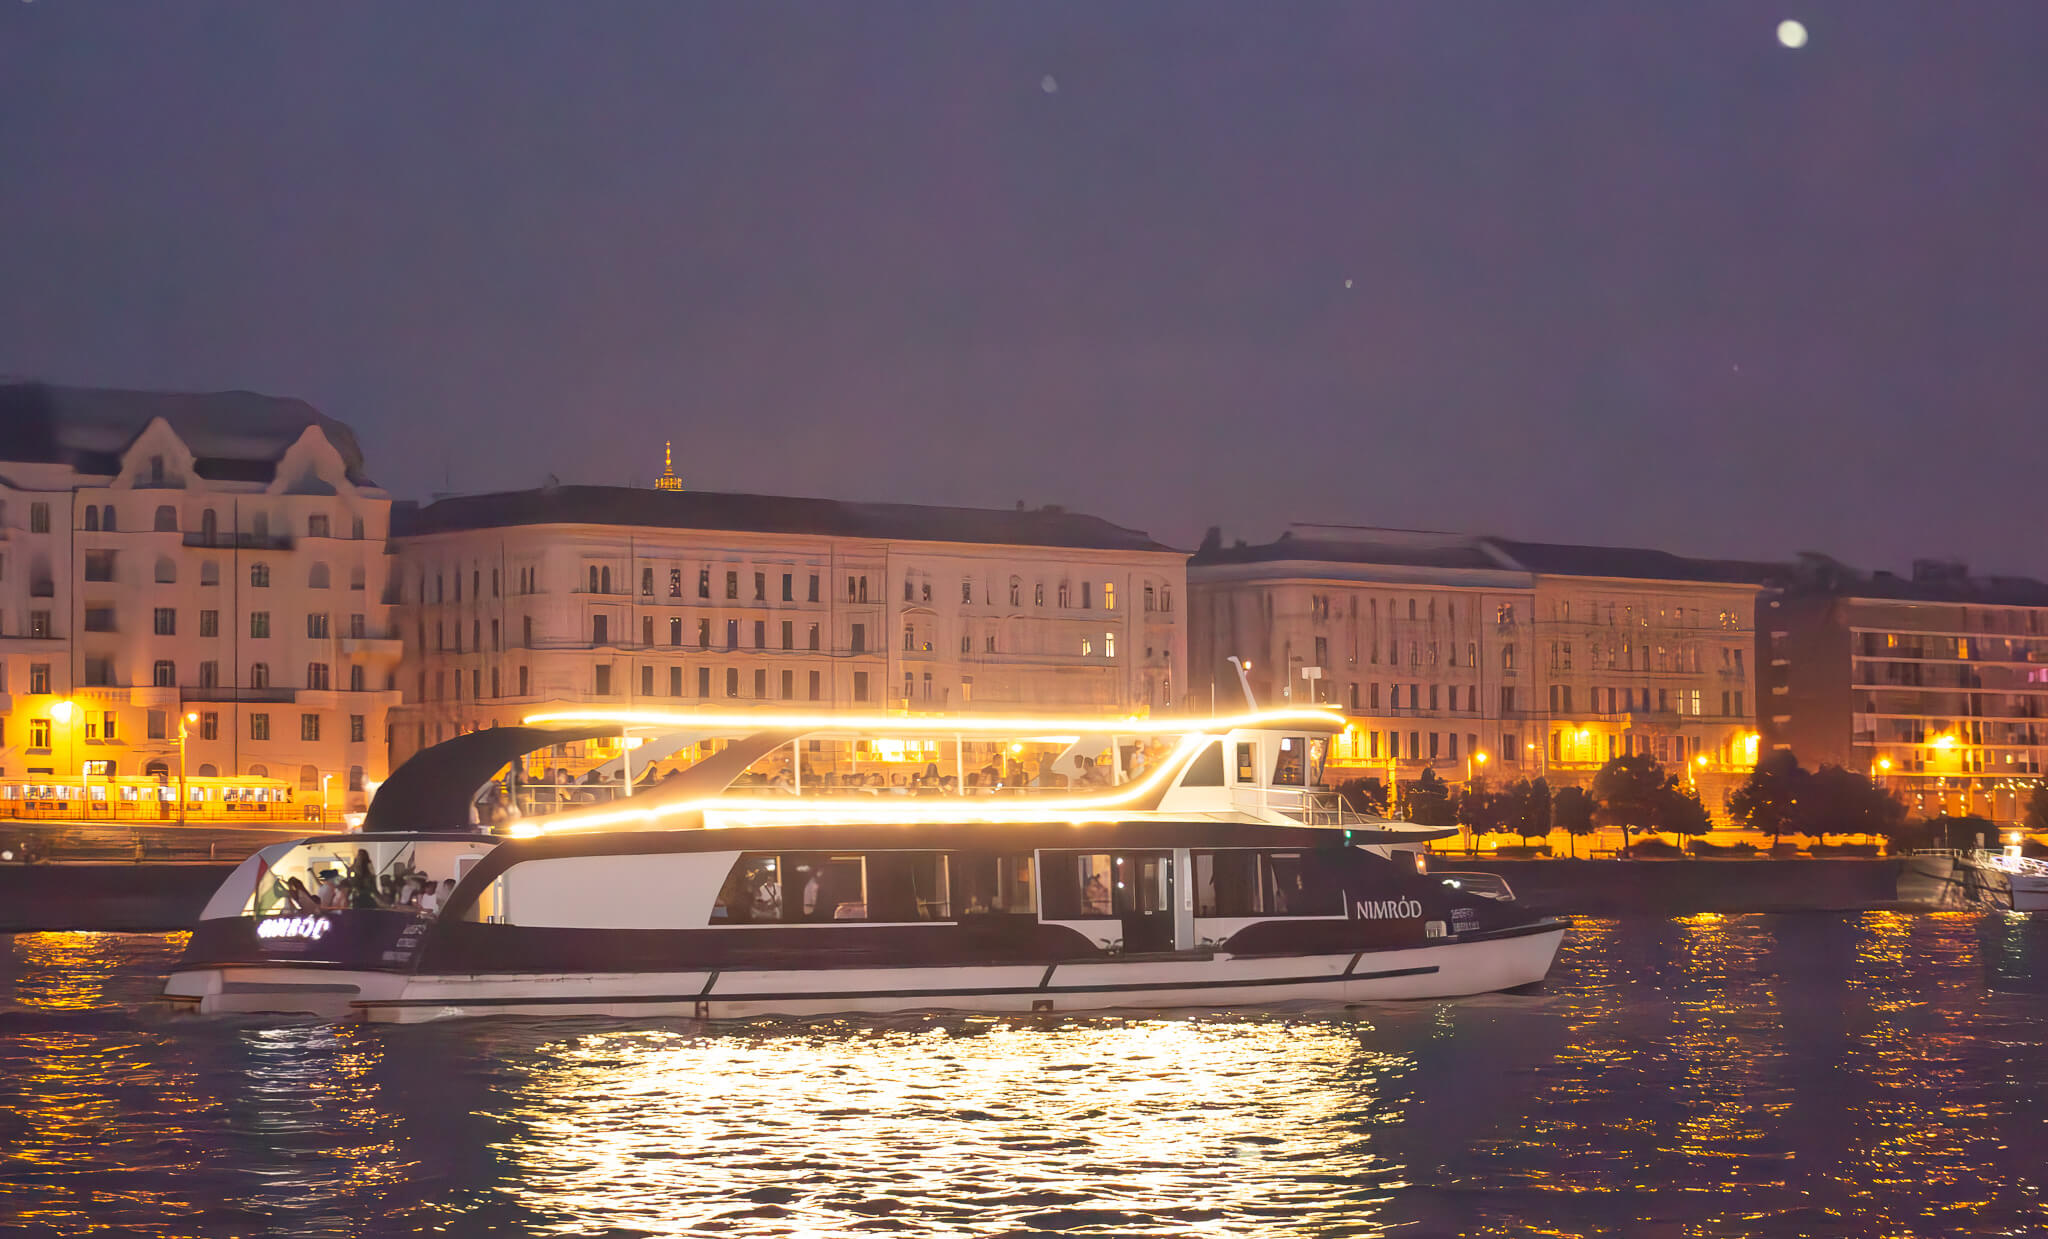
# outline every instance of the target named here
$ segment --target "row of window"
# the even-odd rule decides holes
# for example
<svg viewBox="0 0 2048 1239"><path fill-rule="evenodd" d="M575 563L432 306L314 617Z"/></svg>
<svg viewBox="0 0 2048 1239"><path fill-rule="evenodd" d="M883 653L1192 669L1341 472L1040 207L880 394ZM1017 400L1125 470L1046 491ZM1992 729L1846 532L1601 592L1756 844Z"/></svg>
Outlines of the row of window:
<svg viewBox="0 0 2048 1239"><path fill-rule="evenodd" d="M116 550L98 549L86 551L83 561L83 579L89 583L110 583L116 580ZM331 588L331 567L322 560L308 565L307 588L325 590ZM177 580L177 563L169 556L159 556L155 561L153 579L156 584L174 584ZM270 588L272 580L271 565L260 561L250 565L249 582L251 588ZM216 587L219 583L219 565L211 560L201 563L200 585ZM363 565L353 565L350 569L348 589L356 591L366 590L367 572Z"/></svg>
<svg viewBox="0 0 2048 1239"><path fill-rule="evenodd" d="M84 738L88 741L118 741L116 713L110 711L87 711L83 717ZM29 719L28 749L32 751L50 752L55 734L55 720L47 716ZM220 739L219 712L200 711L198 720L186 734L190 738L208 742ZM171 711L150 708L145 719L146 739L167 740L171 738ZM269 712L253 712L248 715L250 741L266 741L272 739L271 718ZM301 713L300 740L319 741L322 736L322 714ZM366 743L366 715L351 713L348 717L348 736L351 743ZM0 715L0 747L5 745L5 717Z"/></svg>
<svg viewBox="0 0 2048 1239"><path fill-rule="evenodd" d="M1629 687L1593 687L1588 694L1590 712L1597 714L1617 714L1636 711L1702 716L1705 699L1700 689L1654 689ZM1572 714L1576 712L1574 688L1568 685L1550 685L1550 713ZM1725 718L1744 714L1745 694L1738 690L1727 690L1720 694L1721 714Z"/></svg>
<svg viewBox="0 0 2048 1239"><path fill-rule="evenodd" d="M755 602L769 602L770 572L727 569L723 570L722 597L730 602L745 598ZM614 594L614 579L611 565L587 564L586 592L593 594ZM1145 585L1143 593L1145 611L1172 611L1172 588ZM933 601L931 580L905 576L904 602ZM671 566L665 573L665 597L673 599L685 598L685 569ZM869 602L869 576L854 574L847 577L847 602ZM697 570L694 593L700 601L714 598L714 568L702 567ZM640 569L639 596L650 598L657 596L658 569L645 565ZM779 573L779 601L798 602L797 573ZM803 583L803 602L821 602L821 575L808 572ZM522 593L538 592L538 567L521 567L519 585ZM432 600L437 603L449 601L448 574L434 574ZM1063 581L1057 585L1057 605L1063 609L1073 609L1074 585ZM1013 576L1009 580L1008 596L1011 607L1022 607L1024 579ZM1093 582L1079 582L1079 609L1093 609L1095 596ZM1116 610L1115 583L1103 582L1100 594L1104 610ZM470 574L471 597L482 597L482 569L476 568ZM974 585L972 578L961 578L961 602L973 603ZM1046 592L1044 581L1033 584L1033 606L1044 607ZM462 572L453 573L452 601L463 600ZM491 597L499 596L499 572L491 570ZM419 595L423 602L428 596L424 571L418 578ZM993 599L984 582L984 604L993 605Z"/></svg>
<svg viewBox="0 0 2048 1239"><path fill-rule="evenodd" d="M1166 852L1075 852L988 854L933 851L817 852L743 853L728 872L708 916L711 925L855 922L907 924L989 916L1042 916L1049 920L1088 920L1170 912L1172 905ZM1193 853L1194 913L1201 918L1340 916L1345 912L1340 889L1318 878L1313 856L1302 852L1232 850Z"/></svg>
<svg viewBox="0 0 2048 1239"><path fill-rule="evenodd" d="M119 685L111 659L88 656L83 665L83 684L89 688ZM311 690L328 690L333 687L330 664L310 661L306 666L304 688ZM151 684L156 687L178 687L181 682L175 660L155 660L152 666ZM212 659L199 662L195 688L212 689L220 687L220 664ZM272 678L269 664L260 661L250 664L246 688L269 689ZM347 691L368 692L368 673L364 666L352 664L347 667ZM31 664L31 693L48 693L48 664ZM388 676L386 688L391 686Z"/></svg>
<svg viewBox="0 0 2048 1239"><path fill-rule="evenodd" d="M117 510L113 504L89 505L82 510L82 526L86 532L118 532ZM174 505L158 505L153 513L152 530L158 532L179 532L179 510ZM42 534L51 531L51 511L48 502L30 503L28 532ZM332 536L330 516L326 514L312 514L307 517L306 537L325 538ZM201 514L199 533L209 540L219 534L219 518L215 509L207 508ZM250 515L252 537L263 538L270 537L268 513L256 512ZM353 540L363 540L366 535L365 520L360 516L352 517L349 536ZM0 501L0 526L4 526L5 504Z"/></svg>

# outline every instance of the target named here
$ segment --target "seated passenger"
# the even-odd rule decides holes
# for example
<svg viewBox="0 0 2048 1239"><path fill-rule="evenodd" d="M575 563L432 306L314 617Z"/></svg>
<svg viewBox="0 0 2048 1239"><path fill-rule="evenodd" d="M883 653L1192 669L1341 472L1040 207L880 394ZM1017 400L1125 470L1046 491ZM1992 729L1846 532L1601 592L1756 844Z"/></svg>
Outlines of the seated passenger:
<svg viewBox="0 0 2048 1239"><path fill-rule="evenodd" d="M346 902L336 870L328 869L320 873L320 883L317 889L317 897L321 909L330 911L343 909Z"/></svg>
<svg viewBox="0 0 2048 1239"><path fill-rule="evenodd" d="M1110 893L1099 875L1091 875L1084 888L1083 897L1083 910L1085 914L1093 916L1111 916L1112 909Z"/></svg>
<svg viewBox="0 0 2048 1239"><path fill-rule="evenodd" d="M321 902L304 884L299 878L293 877L287 882L284 909L301 914L312 914L322 910Z"/></svg>
<svg viewBox="0 0 2048 1239"><path fill-rule="evenodd" d="M424 879L424 885L416 892L415 905L422 914L433 916L439 911L440 902L437 885L429 879Z"/></svg>

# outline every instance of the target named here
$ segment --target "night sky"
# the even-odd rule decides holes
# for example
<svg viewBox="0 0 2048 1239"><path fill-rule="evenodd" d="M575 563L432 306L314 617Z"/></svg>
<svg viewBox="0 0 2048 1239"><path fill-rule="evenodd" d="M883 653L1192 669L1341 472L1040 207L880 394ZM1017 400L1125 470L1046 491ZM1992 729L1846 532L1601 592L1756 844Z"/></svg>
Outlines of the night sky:
<svg viewBox="0 0 2048 1239"><path fill-rule="evenodd" d="M690 487L984 505L1066 503L1192 547L1207 524L1263 540L1294 519L1451 529L1753 557L1823 549L1870 568L1948 554L1990 571L2048 572L2042 497L2048 366L2048 3L1254 3L729 3L227 4L0 1L0 374L78 384L296 394L358 428L375 477L399 497L567 482L650 482L668 436ZM1789 16L1812 35L1796 52L1775 36Z"/></svg>

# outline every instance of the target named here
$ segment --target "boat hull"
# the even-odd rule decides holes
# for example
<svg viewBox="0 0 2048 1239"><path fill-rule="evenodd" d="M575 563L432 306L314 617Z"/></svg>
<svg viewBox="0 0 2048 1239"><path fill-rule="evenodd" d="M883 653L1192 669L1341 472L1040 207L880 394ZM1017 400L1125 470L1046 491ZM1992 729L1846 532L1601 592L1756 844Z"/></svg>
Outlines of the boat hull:
<svg viewBox="0 0 2048 1239"><path fill-rule="evenodd" d="M2010 907L2013 911L2023 913L2048 913L2048 876L2034 874L2014 873L2008 875Z"/></svg>
<svg viewBox="0 0 2048 1239"><path fill-rule="evenodd" d="M1513 989L1544 979L1561 944L1565 922L1545 919L1516 929L1416 948L1330 954L1233 956L1227 954L1135 956L1053 963L790 970L688 970L669 972L442 975L223 966L173 974L165 997L202 1013L282 1011L400 1023L495 1016L739 1019L759 1017L954 1011L1007 1013L1154 1010L1438 999Z"/></svg>

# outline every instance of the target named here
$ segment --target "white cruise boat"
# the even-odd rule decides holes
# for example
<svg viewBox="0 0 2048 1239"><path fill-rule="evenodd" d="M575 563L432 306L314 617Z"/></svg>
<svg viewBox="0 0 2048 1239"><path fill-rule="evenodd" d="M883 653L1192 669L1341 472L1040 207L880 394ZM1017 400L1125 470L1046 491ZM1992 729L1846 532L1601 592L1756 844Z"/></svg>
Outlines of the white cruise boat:
<svg viewBox="0 0 2048 1239"><path fill-rule="evenodd" d="M1984 864L2003 878L2006 888L2006 902L2011 911L2023 913L2048 912L2048 863L2019 855L2016 847L2003 853L1985 855Z"/></svg>
<svg viewBox="0 0 2048 1239"><path fill-rule="evenodd" d="M1567 926L1519 907L1497 877L1428 873L1423 842L1452 833L1353 814L1322 783L1323 754L1342 719L1321 711L1281 711L1210 720L1121 721L662 715L578 712L465 735L416 755L379 789L361 833L325 835L267 848L243 863L209 902L163 997L202 1012L306 1011L398 1022L498 1014L721 1017L919 1010L1062 1011L1442 998L1520 987L1545 978ZM289 886L352 870L380 879L418 873L453 886L432 912L364 896L349 908L296 906ZM545 777L551 755L574 743L596 748L632 778L597 784ZM480 790L504 771L521 814L501 838L467 826Z"/></svg>

